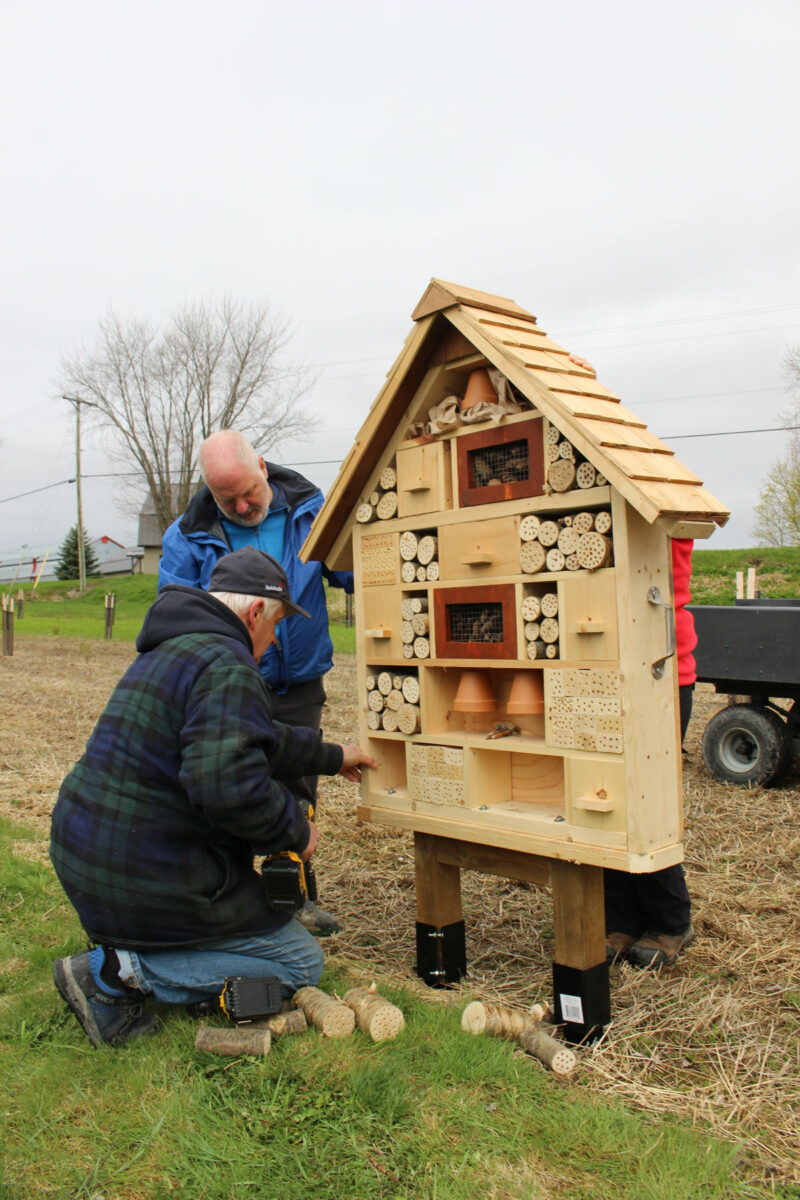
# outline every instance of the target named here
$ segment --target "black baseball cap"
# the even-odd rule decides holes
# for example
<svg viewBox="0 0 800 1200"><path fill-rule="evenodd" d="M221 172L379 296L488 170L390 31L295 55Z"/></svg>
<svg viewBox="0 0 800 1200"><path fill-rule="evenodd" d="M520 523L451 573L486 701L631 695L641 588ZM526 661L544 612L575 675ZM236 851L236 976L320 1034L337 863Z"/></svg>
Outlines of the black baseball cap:
<svg viewBox="0 0 800 1200"><path fill-rule="evenodd" d="M258 596L280 601L288 611L310 618L310 613L292 601L287 576L281 564L265 552L253 546L247 546L225 555L218 560L210 576L209 591L226 592Z"/></svg>

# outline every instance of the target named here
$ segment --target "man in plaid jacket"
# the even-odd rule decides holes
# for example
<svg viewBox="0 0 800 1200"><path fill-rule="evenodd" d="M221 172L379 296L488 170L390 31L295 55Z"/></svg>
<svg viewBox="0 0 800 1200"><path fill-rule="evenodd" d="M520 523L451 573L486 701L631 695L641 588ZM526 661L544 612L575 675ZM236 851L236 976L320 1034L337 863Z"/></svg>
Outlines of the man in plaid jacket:
<svg viewBox="0 0 800 1200"><path fill-rule="evenodd" d="M278 621L303 619L308 614L292 601L282 565L262 551L249 546L222 557L211 575L209 591L178 585L165 587L149 610L137 641L138 656L116 687L89 740L83 756L63 782L52 817L51 858L59 878L95 948L54 963L54 982L94 1045L117 1044L156 1030L159 1022L142 1005L146 995L166 1004L190 1004L220 996L226 977L278 977L286 995L320 978L323 957L317 941L297 920L269 909L253 856L291 849L306 861L317 845L318 833L284 782L301 775L340 774L355 782L360 766L377 764L357 746L327 744L311 729L280 724L272 719L268 691L256 664L275 639Z"/></svg>

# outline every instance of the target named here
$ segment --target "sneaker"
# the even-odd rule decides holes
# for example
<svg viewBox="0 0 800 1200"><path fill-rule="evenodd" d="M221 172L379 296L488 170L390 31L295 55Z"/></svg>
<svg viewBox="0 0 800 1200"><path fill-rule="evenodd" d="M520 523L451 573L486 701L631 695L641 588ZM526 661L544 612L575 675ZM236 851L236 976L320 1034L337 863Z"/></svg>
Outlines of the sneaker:
<svg viewBox="0 0 800 1200"><path fill-rule="evenodd" d="M670 966L675 963L680 953L695 940L695 932L691 925L683 933L675 935L645 932L628 950L626 956L629 962L636 967L644 969L652 969L664 966Z"/></svg>
<svg viewBox="0 0 800 1200"><path fill-rule="evenodd" d="M68 958L56 959L53 968L53 977L56 988L76 1017L94 1046L110 1045L119 1046L139 1037L156 1032L160 1026L157 1016L144 1012L141 993L133 993L137 998L118 998L105 995L98 989L90 970L88 951Z"/></svg>
<svg viewBox="0 0 800 1200"><path fill-rule="evenodd" d="M306 900L302 908L294 915L308 931L318 937L327 937L340 931L340 925L337 919L331 914L321 909L312 900Z"/></svg>
<svg viewBox="0 0 800 1200"><path fill-rule="evenodd" d="M626 958L628 949L633 945L636 939L633 935L619 932L614 932L606 934L606 961L612 964L615 960Z"/></svg>

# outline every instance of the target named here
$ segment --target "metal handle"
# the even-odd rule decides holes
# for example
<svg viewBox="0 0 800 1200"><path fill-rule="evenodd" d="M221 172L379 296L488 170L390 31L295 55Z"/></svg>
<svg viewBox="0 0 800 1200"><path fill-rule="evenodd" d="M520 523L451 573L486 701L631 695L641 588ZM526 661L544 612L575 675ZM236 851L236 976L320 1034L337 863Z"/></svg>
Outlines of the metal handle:
<svg viewBox="0 0 800 1200"><path fill-rule="evenodd" d="M657 679L661 679L664 674L667 660L675 654L676 648L676 639L675 616L673 605L663 599L658 586L651 586L648 591L647 598L650 604L663 607L665 611L666 621L666 652L664 656L652 663L652 674Z"/></svg>

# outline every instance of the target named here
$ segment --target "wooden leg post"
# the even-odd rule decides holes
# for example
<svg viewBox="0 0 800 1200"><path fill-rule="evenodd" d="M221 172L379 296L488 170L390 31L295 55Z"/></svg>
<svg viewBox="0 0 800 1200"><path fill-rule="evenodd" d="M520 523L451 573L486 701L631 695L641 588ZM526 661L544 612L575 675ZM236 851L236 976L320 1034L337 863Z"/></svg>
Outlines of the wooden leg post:
<svg viewBox="0 0 800 1200"><path fill-rule="evenodd" d="M456 982L466 974L465 928L462 915L459 867L440 862L437 857L437 836L414 832L415 848L417 913L416 935L417 939L417 974L430 986L443 986Z"/></svg>
<svg viewBox="0 0 800 1200"><path fill-rule="evenodd" d="M554 861L551 868L555 937L553 975L554 1006L556 1022L565 1024L565 1039L573 1043L597 1040L610 1018L609 970L605 955L605 935L603 871L598 867Z"/></svg>

